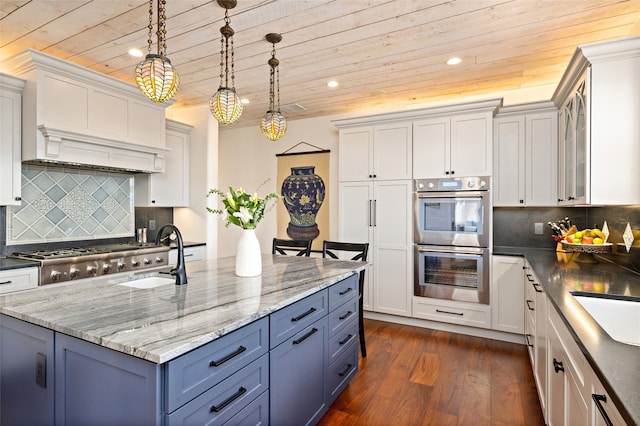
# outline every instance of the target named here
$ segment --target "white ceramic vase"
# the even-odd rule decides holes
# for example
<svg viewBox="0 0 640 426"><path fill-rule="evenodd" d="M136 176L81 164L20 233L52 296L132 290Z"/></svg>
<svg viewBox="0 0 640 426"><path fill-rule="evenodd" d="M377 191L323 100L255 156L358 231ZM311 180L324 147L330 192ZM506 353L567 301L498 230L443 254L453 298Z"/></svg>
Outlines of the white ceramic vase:
<svg viewBox="0 0 640 426"><path fill-rule="evenodd" d="M238 242L236 257L235 272L238 277L251 277L260 275L262 270L261 253L260 245L255 233L255 229L243 229L242 234Z"/></svg>

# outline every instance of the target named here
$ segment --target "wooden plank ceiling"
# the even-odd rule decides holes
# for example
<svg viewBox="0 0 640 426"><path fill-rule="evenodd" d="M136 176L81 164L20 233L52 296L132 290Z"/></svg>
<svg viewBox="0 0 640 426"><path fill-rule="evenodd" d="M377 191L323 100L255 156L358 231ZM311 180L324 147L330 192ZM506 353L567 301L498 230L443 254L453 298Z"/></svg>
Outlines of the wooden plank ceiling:
<svg viewBox="0 0 640 426"><path fill-rule="evenodd" d="M640 0L244 0L238 0L238 6L230 11L231 25L235 32L235 86L240 96L249 100L239 121L231 127L256 125L268 107L269 58L272 46L263 38L269 32L282 33L283 41L277 45L277 57L280 61L280 106L301 105L305 110L283 112L288 120L331 114L374 111L378 109L399 110L434 101L556 84L578 45L609 39L640 34ZM33 48L134 84L134 67L141 60L126 54L132 46L146 52L149 3L141 0L0 0L0 60L28 48ZM175 99L175 106L205 104L220 85L220 28L223 24L224 11L215 0L167 0L167 54L180 75L181 85ZM460 56L464 62L454 67L444 64L450 56ZM333 79L340 83L339 88L329 89L325 83Z"/></svg>

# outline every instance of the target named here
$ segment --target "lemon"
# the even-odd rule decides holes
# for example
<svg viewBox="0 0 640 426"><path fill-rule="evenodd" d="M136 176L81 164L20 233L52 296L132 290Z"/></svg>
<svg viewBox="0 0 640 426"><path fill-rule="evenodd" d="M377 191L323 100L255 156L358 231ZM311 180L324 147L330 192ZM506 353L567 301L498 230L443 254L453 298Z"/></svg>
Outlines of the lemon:
<svg viewBox="0 0 640 426"><path fill-rule="evenodd" d="M603 244L604 242L605 241L601 238L597 237L593 239L593 244Z"/></svg>

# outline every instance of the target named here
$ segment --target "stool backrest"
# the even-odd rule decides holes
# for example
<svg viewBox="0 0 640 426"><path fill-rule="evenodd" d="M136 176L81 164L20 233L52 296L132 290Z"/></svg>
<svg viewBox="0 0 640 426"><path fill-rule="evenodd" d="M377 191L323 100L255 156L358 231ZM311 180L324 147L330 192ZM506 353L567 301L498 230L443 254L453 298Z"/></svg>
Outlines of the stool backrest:
<svg viewBox="0 0 640 426"><path fill-rule="evenodd" d="M289 255L304 256L309 257L311 252L311 240L293 240L274 238L272 246L272 254Z"/></svg>
<svg viewBox="0 0 640 426"><path fill-rule="evenodd" d="M327 258L340 259L340 252L349 252L349 255L354 254L349 260L357 260L366 261L367 259L369 243L354 243L330 241L323 241L323 258Z"/></svg>

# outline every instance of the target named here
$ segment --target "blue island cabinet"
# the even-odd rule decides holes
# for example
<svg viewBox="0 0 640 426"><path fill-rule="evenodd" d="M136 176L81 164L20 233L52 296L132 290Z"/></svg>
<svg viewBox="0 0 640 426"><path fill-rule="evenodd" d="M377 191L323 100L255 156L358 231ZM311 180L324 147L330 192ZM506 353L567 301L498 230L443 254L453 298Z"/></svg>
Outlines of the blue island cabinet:
<svg viewBox="0 0 640 426"><path fill-rule="evenodd" d="M270 425L277 426L315 424L325 414L329 406L358 371L357 275L353 275L167 362L158 364L4 315L0 315L0 425L7 425L168 425Z"/></svg>

